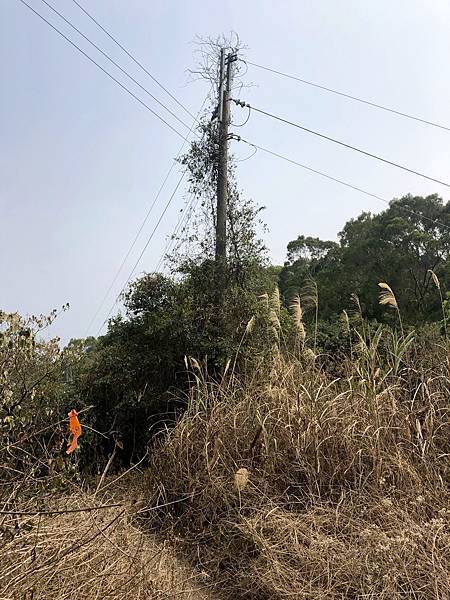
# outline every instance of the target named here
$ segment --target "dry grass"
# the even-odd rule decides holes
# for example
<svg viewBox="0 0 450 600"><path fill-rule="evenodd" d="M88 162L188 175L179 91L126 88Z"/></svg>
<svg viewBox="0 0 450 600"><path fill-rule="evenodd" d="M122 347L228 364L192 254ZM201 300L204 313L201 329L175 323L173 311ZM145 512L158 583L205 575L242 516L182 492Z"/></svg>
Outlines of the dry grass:
<svg viewBox="0 0 450 600"><path fill-rule="evenodd" d="M302 360L276 358L269 382L256 374L251 381L241 382L235 378L216 385L199 376L192 392L188 411L153 456L148 486L159 491L158 503L187 499L149 514L149 521L167 537L177 536L190 560L217 582L226 597L259 600L365 598L443 600L449 597L450 540L448 491L449 475L449 379L445 367L422 368L417 360L413 361L414 349L408 346L409 359L395 362L397 375L368 342L348 369L348 376L333 380L324 371ZM236 474L247 468L246 486L235 486ZM439 364L446 365L442 354Z"/></svg>
<svg viewBox="0 0 450 600"><path fill-rule="evenodd" d="M301 328L297 345L298 357L285 358L279 344L283 336L274 295L268 323L274 329L272 358L241 379L229 368L220 384L209 380L199 362L192 359L193 383L186 413L153 451L147 472L131 471L114 482L102 478L93 491L77 486L70 475L60 477L67 492L51 493L52 477L42 477L48 466L42 459L28 466L27 475L11 470L12 492L0 481L0 600L195 599L225 598L255 600L324 599L445 600L449 598L450 536L449 526L450 386L445 345L426 346L425 342L378 329L370 336L365 327L351 348L351 360L340 365L340 377L331 376L305 344ZM295 312L298 336L301 319L300 304Z"/></svg>
<svg viewBox="0 0 450 600"><path fill-rule="evenodd" d="M138 504L131 505L129 497L133 493L129 490L125 504L89 511L82 510L90 507L121 503L121 498L101 497L79 492L48 501L45 507L31 500L19 510L36 512L40 514L4 515L1 529L2 545L0 551L0 600L94 600L108 598L117 600L125 598L167 600L178 597L189 600L207 600L212 597L206 592L209 584L208 578L182 564L169 544L158 543L137 526L139 514ZM49 510L61 510L61 514L48 514Z"/></svg>

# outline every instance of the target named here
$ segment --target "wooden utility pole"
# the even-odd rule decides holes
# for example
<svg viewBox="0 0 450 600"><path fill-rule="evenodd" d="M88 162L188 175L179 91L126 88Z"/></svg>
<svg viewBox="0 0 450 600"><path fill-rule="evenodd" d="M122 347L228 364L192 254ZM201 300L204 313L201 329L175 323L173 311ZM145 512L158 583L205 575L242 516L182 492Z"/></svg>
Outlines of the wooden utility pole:
<svg viewBox="0 0 450 600"><path fill-rule="evenodd" d="M217 115L218 121L217 205L216 214L215 274L215 293L216 315L214 335L218 341L223 336L224 320L225 294L227 283L227 216L228 194L228 149L230 113L230 95L232 72L232 64L236 59L236 54L229 52L225 57L225 50L223 47L220 53L219 76L219 94ZM215 353L215 368L217 372L221 372L220 362L224 355L222 346L217 342Z"/></svg>
<svg viewBox="0 0 450 600"><path fill-rule="evenodd" d="M225 57L225 51L221 48L219 76L219 95L218 118L219 122L218 143L219 147L218 164L217 189L217 205L216 238L215 257L220 279L219 284L223 284L226 261L227 245L227 212L228 190L228 132L230 117L229 99L231 84L231 69L232 63L236 59L234 54L230 53Z"/></svg>

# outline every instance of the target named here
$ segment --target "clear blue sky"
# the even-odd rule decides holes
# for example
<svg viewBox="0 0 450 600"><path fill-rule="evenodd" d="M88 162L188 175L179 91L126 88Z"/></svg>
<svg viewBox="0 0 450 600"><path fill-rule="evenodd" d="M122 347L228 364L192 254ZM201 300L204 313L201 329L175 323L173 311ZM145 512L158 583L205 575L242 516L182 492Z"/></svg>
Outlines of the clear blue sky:
<svg viewBox="0 0 450 600"><path fill-rule="evenodd" d="M69 301L72 308L53 325L51 333L65 340L83 335L180 146L181 140L16 0L0 0L0 43L2 92L0 96L0 309L25 313L45 313ZM186 70L195 66L194 36L213 36L235 30L248 47L246 58L449 126L450 120L450 4L445 0L308 1L226 0L220 3L201 1L79 0L191 110L196 113L208 89L205 82L191 82ZM449 180L450 133L391 115L249 67L246 81L255 85L241 93L242 98L262 108L444 180ZM384 204L259 152L239 166L240 187L258 203L267 207L264 216L270 230L265 239L274 262L283 263L287 243L301 234L334 239L346 221L364 210L382 211ZM406 194L440 193L447 200L448 189L336 146L254 113L246 126L235 131L253 141L389 199ZM70 0L50 0L55 6L184 119L183 114ZM181 189L143 258L140 270L153 271L184 202ZM96 333L179 177L175 171L125 268L90 333ZM93 51L38 0L26 0L93 55ZM233 149L240 157L248 156L248 148L233 143ZM235 121L244 120L247 112L233 108ZM159 113L157 104L139 93Z"/></svg>

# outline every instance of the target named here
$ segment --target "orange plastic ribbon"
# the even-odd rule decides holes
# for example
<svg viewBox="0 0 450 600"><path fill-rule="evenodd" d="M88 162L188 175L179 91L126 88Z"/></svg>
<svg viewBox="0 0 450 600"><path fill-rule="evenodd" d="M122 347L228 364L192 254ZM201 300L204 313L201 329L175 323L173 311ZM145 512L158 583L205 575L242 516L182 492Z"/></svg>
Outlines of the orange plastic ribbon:
<svg viewBox="0 0 450 600"><path fill-rule="evenodd" d="M78 446L78 439L82 432L81 424L78 419L78 415L77 410L73 409L68 413L69 419L69 429L72 436L71 439L69 437L68 446L66 453L71 454Z"/></svg>

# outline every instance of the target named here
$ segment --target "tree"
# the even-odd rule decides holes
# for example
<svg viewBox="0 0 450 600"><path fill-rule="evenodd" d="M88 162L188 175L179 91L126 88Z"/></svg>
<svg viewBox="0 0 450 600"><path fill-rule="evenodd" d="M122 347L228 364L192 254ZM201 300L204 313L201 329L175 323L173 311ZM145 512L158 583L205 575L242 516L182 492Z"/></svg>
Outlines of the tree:
<svg viewBox="0 0 450 600"><path fill-rule="evenodd" d="M50 470L50 461L64 449L65 429L59 425L65 418L71 399L64 377L66 366L78 358L74 349L61 350L58 338L47 339L43 338L43 331L52 324L58 314L56 310L49 315L23 317L17 313L0 312L0 463L5 454L5 461L12 468L4 473L16 479L19 472L27 471L29 477L38 472L45 472L46 465Z"/></svg>
<svg viewBox="0 0 450 600"><path fill-rule="evenodd" d="M352 292L359 296L364 312L368 318L381 319L386 315L378 302L378 282L387 282L395 291L404 320L412 324L424 321L439 319L440 302L432 283L431 269L438 275L444 288L448 288L450 284L450 206L438 196L418 197L408 195L391 202L388 209L376 215L364 213L346 223L339 236L339 244L301 236L288 245L288 260L280 276L280 284L284 295L289 296L302 287L307 276L313 277L318 284L321 307L325 316L336 314L348 306L348 298Z"/></svg>
<svg viewBox="0 0 450 600"><path fill-rule="evenodd" d="M329 241L323 241L317 238L307 237L300 235L297 239L289 243L287 249L288 251L287 260L284 267L280 273L279 280L280 288L285 298L287 304L290 304L292 298L304 288L308 280L313 279L320 283L321 295L325 293L325 289L329 287L328 273L333 270L337 270L339 266L338 260L339 256L339 244ZM332 291L328 290L328 297Z"/></svg>

